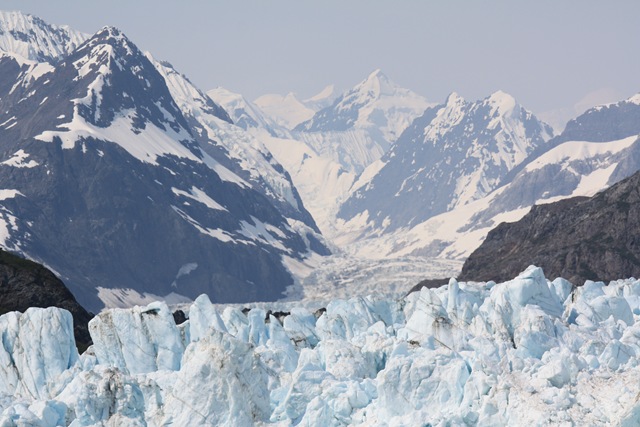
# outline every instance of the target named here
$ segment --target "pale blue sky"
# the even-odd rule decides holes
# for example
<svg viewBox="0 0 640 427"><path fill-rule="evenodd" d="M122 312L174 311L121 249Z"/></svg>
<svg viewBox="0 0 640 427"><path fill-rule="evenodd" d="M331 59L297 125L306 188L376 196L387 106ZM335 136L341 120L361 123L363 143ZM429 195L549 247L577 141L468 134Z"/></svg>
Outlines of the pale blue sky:
<svg viewBox="0 0 640 427"><path fill-rule="evenodd" d="M301 98L309 97L331 82L343 90L357 83L376 68L381 68L392 80L434 101L442 101L452 90L469 99L481 98L498 89L511 93L526 107L538 113L562 108L569 109L582 100L585 104L630 96L640 90L640 2L633 0L612 1L568 0L507 1L345 0L306 1L302 0L170 1L131 0L82 1L20 0L0 0L0 8L31 13L57 25L66 24L82 31L92 33L104 25L116 25L144 50L149 50L156 58L168 60L205 91L220 85L253 99L261 94L294 92Z"/></svg>

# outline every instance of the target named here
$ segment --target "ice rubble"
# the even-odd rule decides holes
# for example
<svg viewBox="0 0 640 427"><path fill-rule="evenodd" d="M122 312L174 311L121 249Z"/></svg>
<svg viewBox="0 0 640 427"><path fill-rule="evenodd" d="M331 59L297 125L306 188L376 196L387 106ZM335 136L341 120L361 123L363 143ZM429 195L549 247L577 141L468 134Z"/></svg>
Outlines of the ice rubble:
<svg viewBox="0 0 640 427"><path fill-rule="evenodd" d="M166 304L104 311L89 323L95 346L79 357L74 347L71 315L62 309L29 309L23 314L13 312L0 316L0 425L72 426L215 425L339 426L344 425L382 426L449 425L569 425L573 422L586 425L637 425L640 421L640 402L637 397L640 372L640 280L626 279L608 284L589 282L575 290L565 279L546 280L541 269L532 266L512 281L501 283L459 283L454 279L439 289L425 289L395 301L373 296L334 301L316 312L291 302L290 313L270 313L259 307L245 312L236 307L216 308L206 296L199 297L189 308L190 320L177 326Z"/></svg>

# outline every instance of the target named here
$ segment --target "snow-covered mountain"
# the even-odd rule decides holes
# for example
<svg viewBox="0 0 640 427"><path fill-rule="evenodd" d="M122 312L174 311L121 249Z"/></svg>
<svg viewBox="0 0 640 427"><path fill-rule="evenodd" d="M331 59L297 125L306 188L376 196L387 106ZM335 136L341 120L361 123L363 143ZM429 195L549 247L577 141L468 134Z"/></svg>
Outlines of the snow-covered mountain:
<svg viewBox="0 0 640 427"><path fill-rule="evenodd" d="M406 89L402 88L387 78L380 70L376 70L363 81L336 99L333 104L319 111L309 120L298 125L294 130L294 135L312 148L316 153L340 163L344 169L350 172L360 173L364 168L382 156L410 123L431 105L422 97Z"/></svg>
<svg viewBox="0 0 640 427"><path fill-rule="evenodd" d="M338 217L347 222L351 221L363 225L375 234L415 225L431 217L485 196L499 185L507 173L523 161L538 147L542 147L551 136L551 129L517 103L512 96L500 91L480 101L468 102L455 93L450 95L445 104L428 109L420 118L416 119L382 158L363 172L349 198L341 205Z"/></svg>
<svg viewBox="0 0 640 427"><path fill-rule="evenodd" d="M371 73L368 77L353 88L336 99L333 104L321 110L310 120L299 125L296 130L306 132L320 132L343 131L354 128L376 128L387 142L395 141L416 116L421 114L429 105L424 98L407 89L402 88L390 80L382 71L378 69Z"/></svg>
<svg viewBox="0 0 640 427"><path fill-rule="evenodd" d="M287 95L271 94L264 95L254 100L254 104L258 106L264 114L284 128L291 130L303 122L310 120L316 112L331 105L334 101L336 97L335 90L333 85L329 85L317 94L303 101L299 100L294 93L288 93Z"/></svg>
<svg viewBox="0 0 640 427"><path fill-rule="evenodd" d="M403 228L379 237L358 242L354 251L362 255L380 257L418 255L438 256L449 259L465 259L483 240L489 231L502 222L513 222L523 217L534 204L547 203L570 197L581 196L591 196L640 170L640 120L633 119L640 113L640 106L637 101L640 97L637 95L621 102L591 109L569 123L565 131L532 154L503 178L503 185L482 198L442 214L433 217L410 228ZM592 129L582 134L579 129ZM577 136L584 140L571 140Z"/></svg>
<svg viewBox="0 0 640 427"><path fill-rule="evenodd" d="M245 130L256 129L264 129L274 136L278 136L283 134L287 134L286 130L270 118L253 103L249 101L242 95L221 87L207 91L207 95L216 103L222 106L230 116L234 124Z"/></svg>
<svg viewBox="0 0 640 427"><path fill-rule="evenodd" d="M313 110L318 111L331 105L339 95L336 91L335 86L332 84L328 85L315 95L309 98L302 101L304 105Z"/></svg>
<svg viewBox="0 0 640 427"><path fill-rule="evenodd" d="M26 59L38 62L56 62L62 57L68 55L87 39L90 35L75 31L66 26L59 27L48 23L34 16L15 11L0 11L0 50L15 53Z"/></svg>
<svg viewBox="0 0 640 427"><path fill-rule="evenodd" d="M338 203L351 187L357 174L345 170L340 163L330 157L322 156L304 142L300 140L288 130L274 121L256 105L240 95L222 88L217 88L206 93L229 112L236 125L240 123L245 131L240 137L238 126L221 125L225 130L213 130L209 124L208 131L214 139L225 145L230 139L235 147L227 147L232 156L240 160L255 157L246 151L256 150L265 156L285 168L277 173L287 175L293 183L293 189L300 196L301 202L311 214L314 223L324 232L333 220ZM237 149L239 140L244 140L241 151ZM236 134L235 138L228 138L228 133ZM266 171L261 175L274 176ZM212 126L217 129L221 126Z"/></svg>
<svg viewBox="0 0 640 427"><path fill-rule="evenodd" d="M316 110L308 107L296 97L294 93L289 93L284 96L277 94L266 94L254 100L254 104L258 106L265 114L279 125L289 130L294 128L299 124L310 119L315 114Z"/></svg>
<svg viewBox="0 0 640 427"><path fill-rule="evenodd" d="M225 110L212 101L208 96L193 85L186 76L179 73L168 63L155 60L147 54L165 80L173 98L192 127L196 129L194 136L198 140L203 151L261 191L287 218L299 221L317 233L317 227L312 217L306 209L290 177L281 164L277 162L264 144L249 132L232 123Z"/></svg>
<svg viewBox="0 0 640 427"><path fill-rule="evenodd" d="M289 132L283 127L274 133L274 126L268 124L270 119L265 119L263 126L271 135L266 135L257 125L252 128L253 134L265 144L275 157L288 171L306 206L312 214L323 233L332 236L335 230L335 216L340 203L347 195L360 171L383 155L395 131L399 132L415 117L421 114L429 104L421 97L392 83L384 74L377 70L353 89L341 95L330 105L319 111L308 121L299 125L294 131ZM304 105L320 107L335 97L333 86L329 86L315 96L304 101ZM327 121L334 114L347 121L350 114L357 120L335 126ZM268 112L269 106L279 104L274 97L263 97L259 101ZM234 109L232 105L226 106L224 98L208 92L227 109ZM256 111L249 106L237 109L243 111Z"/></svg>
<svg viewBox="0 0 640 427"><path fill-rule="evenodd" d="M577 289L564 279L546 280L542 269L531 266L516 278L502 283L457 282L454 278L438 289L423 289L399 300L372 296L333 301L321 310L296 304L254 307L245 314L240 307L217 307L204 295L186 309L189 319L178 326L164 302L130 309L110 309L92 320L89 327L95 345L80 357L75 349L70 313L59 309L30 309L23 313L11 312L0 317L3 344L0 349L0 422L7 425L136 426L144 425L223 426L275 425L344 426L416 425L416 420L425 425L605 425L634 426L640 424L640 404L637 399L640 353L639 337L640 282L633 278L608 284L589 282Z"/></svg>
<svg viewBox="0 0 640 427"><path fill-rule="evenodd" d="M268 149L277 160L288 172L306 207L312 215L319 228L326 237L330 238L332 230L334 229L335 215L340 202L348 193L356 179L356 174L345 170L341 164L332 159L318 154L313 149L303 142L292 138L280 138L263 133L256 136Z"/></svg>
<svg viewBox="0 0 640 427"><path fill-rule="evenodd" d="M83 305L96 311L102 304L119 305L148 294L185 300L205 292L218 301L276 299L293 281L283 262L299 259L311 249L327 253L311 228L289 220L272 202L292 188L282 172L283 191L269 198L262 193L280 178L256 186L225 165L241 168L242 163L230 156L223 162L224 152L219 149L214 158L204 148L203 123L193 121L194 115L184 115L183 110L228 124L226 112L196 92L188 92L196 102L191 108L177 103L185 100L187 86L167 88L167 82L179 83L159 73L156 67L122 32L106 26L73 52L24 79L33 66L6 54L0 61L3 83L0 87L0 139L3 143L0 158L2 245L45 263L61 276ZM285 203L296 202L293 192Z"/></svg>

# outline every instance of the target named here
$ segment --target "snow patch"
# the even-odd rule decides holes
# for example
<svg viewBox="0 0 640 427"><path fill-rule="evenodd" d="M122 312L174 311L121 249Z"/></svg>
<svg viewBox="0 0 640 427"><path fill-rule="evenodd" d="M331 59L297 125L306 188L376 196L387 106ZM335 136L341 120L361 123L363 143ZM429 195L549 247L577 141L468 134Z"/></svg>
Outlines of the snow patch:
<svg viewBox="0 0 640 427"><path fill-rule="evenodd" d="M184 191L174 188L171 189L174 194L183 196L199 202L203 204L211 209L224 211L229 212L226 208L218 203L210 197L203 191L193 186L189 192Z"/></svg>
<svg viewBox="0 0 640 427"><path fill-rule="evenodd" d="M253 224L243 220L240 221L241 229L236 232L254 241L263 242L283 252L290 253L291 251L284 246L281 241L274 237L272 233L277 235L279 238L285 236L283 232L273 225L265 223L252 216L251 219Z"/></svg>
<svg viewBox="0 0 640 427"><path fill-rule="evenodd" d="M10 158L0 163L1 164L14 167L21 168L31 168L35 167L40 164L34 160L30 160L27 162L24 161L30 156L22 149L20 149Z"/></svg>
<svg viewBox="0 0 640 427"><path fill-rule="evenodd" d="M203 162L178 140L186 135L176 132L170 128L163 130L151 123L146 123L145 129L135 129L133 122L135 115L135 111L126 111L114 119L110 126L104 128L95 126L86 122L78 113L76 105L74 109L75 113L71 122L58 125L58 128L66 128L66 130L58 131L46 131L34 138L46 142L53 142L55 138L60 138L63 149L74 149L76 142L86 138L93 138L116 143L137 159L143 162L158 165L157 158L164 156L171 155L181 158L185 158L197 162Z"/></svg>

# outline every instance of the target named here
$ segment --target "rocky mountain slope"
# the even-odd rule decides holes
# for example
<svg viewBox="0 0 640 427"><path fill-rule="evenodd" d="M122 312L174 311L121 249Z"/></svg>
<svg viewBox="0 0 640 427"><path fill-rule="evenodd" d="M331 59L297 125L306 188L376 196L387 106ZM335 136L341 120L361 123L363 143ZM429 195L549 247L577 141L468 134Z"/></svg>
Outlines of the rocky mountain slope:
<svg viewBox="0 0 640 427"><path fill-rule="evenodd" d="M225 167L249 183L269 199L285 217L298 221L313 231L318 232L314 219L306 209L288 173L261 141L251 133L232 121L225 110L191 83L187 77L180 73L169 63L158 61L146 54L163 77L174 100L194 131L192 133L199 143L202 150ZM253 108L255 118L264 124L259 112ZM212 92L221 95L222 88ZM228 91L226 96L234 98ZM244 117L235 117L240 121ZM233 110L237 115L238 109ZM246 108L253 107L247 104ZM227 100L224 96L219 98Z"/></svg>
<svg viewBox="0 0 640 427"><path fill-rule="evenodd" d="M518 222L501 224L489 233L481 246L472 253L464 264L460 276L460 280L500 281L531 264L541 266L549 277L565 277L576 285L582 285L585 280L611 281L623 277L640 277L640 243L638 239L640 227L640 172L630 177L591 198L572 198L553 203L535 206Z"/></svg>
<svg viewBox="0 0 640 427"><path fill-rule="evenodd" d="M184 114L163 76L152 62L121 32L107 26L59 62L35 66L8 54L0 59L0 70L5 84L0 86L0 138L3 142L0 163L3 246L23 253L54 268L84 306L96 310L105 305L131 304L128 295L155 297L193 298L203 292L220 301L277 299L293 280L283 261L300 259L313 249L326 253L326 248L316 239L312 219L304 226L304 207L297 206L301 219L290 222L272 201L286 190L267 197L264 189L273 181L255 185L224 165L242 166L220 149L213 157L205 151L201 123L196 127L192 116ZM222 123L229 119L225 112L211 104L197 107Z"/></svg>

